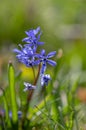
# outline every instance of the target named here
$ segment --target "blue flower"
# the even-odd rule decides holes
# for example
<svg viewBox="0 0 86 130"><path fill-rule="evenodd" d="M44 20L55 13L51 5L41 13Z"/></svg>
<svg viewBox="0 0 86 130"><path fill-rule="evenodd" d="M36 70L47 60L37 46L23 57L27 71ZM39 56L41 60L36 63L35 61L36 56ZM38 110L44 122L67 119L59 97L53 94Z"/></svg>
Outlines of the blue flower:
<svg viewBox="0 0 86 130"><path fill-rule="evenodd" d="M38 44L39 45L45 44L43 43L45 42L40 42L40 37L42 33L40 29L40 27L38 27L38 28L30 30L25 32L27 36L27 37L22 40L24 42L25 42L27 43L23 45L25 46L19 45L20 47L20 49L14 49L14 51L16 54L17 59L22 63L26 65L28 67L32 67L36 65L39 65L40 63L39 69L40 73L38 72L39 75L36 76L38 76L37 79L40 75L41 80L40 78L41 82L40 80L41 83L41 86L47 86L49 82L51 79L49 74L44 75L47 65L48 64L52 66L55 66L56 64L57 63L49 58L51 58L55 56L56 55L56 51L53 51L49 53L46 56L46 53L44 49L40 51L42 52L38 53L37 51ZM31 90L33 90L37 88L38 87L29 83L24 82L24 87L25 85L24 91ZM41 70L40 68L41 65Z"/></svg>
<svg viewBox="0 0 86 130"><path fill-rule="evenodd" d="M25 85L24 91L36 89L36 86L33 85L29 83L24 82L24 87Z"/></svg>
<svg viewBox="0 0 86 130"><path fill-rule="evenodd" d="M18 119L21 119L22 116L22 112L20 111L17 112L18 115ZM9 117L12 118L12 111L9 111Z"/></svg>
<svg viewBox="0 0 86 130"><path fill-rule="evenodd" d="M22 116L22 112L20 111L18 111L18 117L20 120Z"/></svg>
<svg viewBox="0 0 86 130"><path fill-rule="evenodd" d="M44 73L41 77L41 86L44 87L42 86L47 86L49 82L51 79L50 75L48 74L44 75Z"/></svg>
<svg viewBox="0 0 86 130"><path fill-rule="evenodd" d="M16 49L12 50L17 54L16 56L19 61L24 64L28 67L32 67L32 66L36 65L35 60L35 50L28 46L24 47L26 46L22 47L22 45L20 45L21 49L21 50Z"/></svg>
<svg viewBox="0 0 86 130"><path fill-rule="evenodd" d="M39 45L43 45L45 43L43 42L38 41L40 40L40 37L42 33L40 31L40 27L38 27L38 28L27 31L24 32L26 33L28 37L25 38L21 41L28 43L30 43L25 45L32 46L33 46L33 47L36 51L37 46Z"/></svg>
<svg viewBox="0 0 86 130"><path fill-rule="evenodd" d="M56 64L56 62L50 59L51 57L55 56L56 52L56 51L51 52L46 55L45 50L43 49L40 54L36 54L36 57L39 59L36 61L38 65L40 63L42 62L42 66L41 73L43 74L44 73L46 69L46 65L47 63L53 66L57 65Z"/></svg>

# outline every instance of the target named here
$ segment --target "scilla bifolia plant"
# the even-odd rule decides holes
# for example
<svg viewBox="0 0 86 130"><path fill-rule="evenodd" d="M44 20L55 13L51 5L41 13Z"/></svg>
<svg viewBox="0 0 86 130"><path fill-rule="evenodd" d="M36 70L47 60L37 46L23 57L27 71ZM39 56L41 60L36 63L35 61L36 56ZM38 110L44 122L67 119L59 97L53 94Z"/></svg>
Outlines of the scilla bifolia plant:
<svg viewBox="0 0 86 130"><path fill-rule="evenodd" d="M34 77L34 79L33 84L29 83L30 82L25 82L23 83L24 87L24 94L27 90L27 98L26 105L25 105L23 110L22 111L18 110L17 104L16 101L15 84L15 75L13 66L11 62L9 64L8 75L9 73L9 85L10 89L11 103L11 108L12 108L10 112L8 111L8 107L6 97L3 90L2 89L4 97L5 111L7 112L3 112L0 114L2 114L1 119L1 123L3 127L1 128L6 129L20 129L18 130L26 129L30 129L29 122L31 114L30 111L30 107L31 105L33 109L35 108L32 106L36 106L37 104L37 99L39 99L39 94L38 96L39 89L41 94L42 94L42 90L45 90L46 87L51 79L51 78L50 74L46 74L47 65L56 66L56 62L50 59L51 58L56 55L56 51L51 52L47 54L46 53L44 49L42 49L38 54L38 46L42 45L45 43L40 41L40 37L42 33L40 29L40 27L35 28L37 29L33 29L25 32L27 36L27 37L22 40L25 44L23 45L19 44L20 49L15 48L13 51L15 54L16 52L16 57L18 60L20 62L26 66L27 67L31 67L33 71ZM6 117L6 123L7 124L3 123L4 113L5 113ZM35 66L38 71L36 75L35 73ZM6 127L7 126L9 127Z"/></svg>
<svg viewBox="0 0 86 130"><path fill-rule="evenodd" d="M40 90L47 86L49 82L51 79L50 75L45 73L46 72L47 64L50 64L52 66L56 66L56 62L50 59L50 57L51 59L54 55L55 57L56 51L51 52L47 54L46 53L44 49L41 50L39 54L37 49L38 47L38 46L42 45L45 43L40 41L40 37L42 33L40 29L40 27L35 28L37 29L33 29L25 32L27 36L27 37L22 40L22 41L26 43L23 46L19 44L20 49L14 49L14 51L16 54L16 58L17 58L19 62L23 63L26 67L31 67L33 71L34 76L34 80L33 84L25 82L24 83L24 87L25 85L24 91L28 91L27 103L25 107L25 112L23 118L22 123L24 123L24 119L25 120L28 109L28 107L30 103L31 100L35 94L35 90L36 92L39 87L40 87ZM36 76L35 75L35 71L34 67L37 66L38 66L38 72Z"/></svg>

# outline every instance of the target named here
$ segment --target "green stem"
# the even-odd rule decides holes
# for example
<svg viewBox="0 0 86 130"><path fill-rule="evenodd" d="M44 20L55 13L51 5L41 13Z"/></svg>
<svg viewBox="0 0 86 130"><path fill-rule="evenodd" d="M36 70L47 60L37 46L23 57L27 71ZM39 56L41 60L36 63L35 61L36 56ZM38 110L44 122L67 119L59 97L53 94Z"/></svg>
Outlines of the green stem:
<svg viewBox="0 0 86 130"><path fill-rule="evenodd" d="M34 90L30 90L28 93L27 101L27 105L29 103L32 97ZM36 85L40 74L40 70L41 66L39 63L38 72L38 73L34 81L33 85Z"/></svg>
<svg viewBox="0 0 86 130"><path fill-rule="evenodd" d="M33 66L32 67L33 75L35 81L35 70Z"/></svg>
<svg viewBox="0 0 86 130"><path fill-rule="evenodd" d="M27 102L25 106L24 113L23 117L21 121L21 126L23 127L25 122L26 116L29 106L29 104L32 98L34 91L35 90L30 90L28 91ZM40 74L40 70L41 66L39 63L38 72L38 73L34 81L33 85L36 85ZM33 67L32 67L34 76L35 78L35 72Z"/></svg>

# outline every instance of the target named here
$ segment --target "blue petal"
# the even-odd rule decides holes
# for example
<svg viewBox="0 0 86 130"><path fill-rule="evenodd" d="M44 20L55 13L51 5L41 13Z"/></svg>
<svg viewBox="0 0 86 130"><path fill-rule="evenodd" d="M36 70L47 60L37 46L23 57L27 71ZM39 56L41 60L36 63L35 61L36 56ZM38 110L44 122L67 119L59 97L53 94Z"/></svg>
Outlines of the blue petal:
<svg viewBox="0 0 86 130"><path fill-rule="evenodd" d="M21 51L17 49L13 49L13 52L17 53L21 53Z"/></svg>
<svg viewBox="0 0 86 130"><path fill-rule="evenodd" d="M31 43L29 43L28 46L31 47L34 45ZM28 43L28 42L27 41L27 43Z"/></svg>
<svg viewBox="0 0 86 130"><path fill-rule="evenodd" d="M30 36L28 35L30 35L30 31L25 31L26 35Z"/></svg>
<svg viewBox="0 0 86 130"><path fill-rule="evenodd" d="M40 37L42 33L41 31L40 33L37 37L38 40L40 40Z"/></svg>
<svg viewBox="0 0 86 130"><path fill-rule="evenodd" d="M40 27L36 27L38 28L33 30L34 35L35 35L40 31Z"/></svg>
<svg viewBox="0 0 86 130"><path fill-rule="evenodd" d="M43 45L45 43L43 42L38 42L38 45Z"/></svg>
<svg viewBox="0 0 86 130"><path fill-rule="evenodd" d="M29 37L34 35L34 36L40 31L40 27L35 28L37 29L32 29L28 31L25 31L25 32Z"/></svg>
<svg viewBox="0 0 86 130"><path fill-rule="evenodd" d="M28 30L30 31L25 31L26 35L29 37L33 37L34 35L33 30Z"/></svg>
<svg viewBox="0 0 86 130"><path fill-rule="evenodd" d="M29 46L31 44L24 44L24 47L30 48L28 47L32 48Z"/></svg>
<svg viewBox="0 0 86 130"><path fill-rule="evenodd" d="M35 62L34 60L34 65L39 65L40 64L40 60L36 60Z"/></svg>
<svg viewBox="0 0 86 130"><path fill-rule="evenodd" d="M27 37L23 39L22 38L22 42L24 42L31 43L31 41L29 37Z"/></svg>
<svg viewBox="0 0 86 130"><path fill-rule="evenodd" d="M44 73L46 69L46 62L44 65L43 63L40 71L41 74L45 74Z"/></svg>
<svg viewBox="0 0 86 130"><path fill-rule="evenodd" d="M41 55L44 56L45 56L45 50L43 50L45 49L41 50Z"/></svg>
<svg viewBox="0 0 86 130"><path fill-rule="evenodd" d="M50 52L47 56L49 58L53 57L56 53L56 51L52 51L54 52Z"/></svg>
<svg viewBox="0 0 86 130"><path fill-rule="evenodd" d="M56 62L52 60L48 60L47 58L48 65L49 64L53 66L56 66Z"/></svg>
<svg viewBox="0 0 86 130"><path fill-rule="evenodd" d="M34 45L33 48L34 53L35 53L37 49L37 45Z"/></svg>
<svg viewBox="0 0 86 130"><path fill-rule="evenodd" d="M36 53L35 56L37 58L42 58L42 56L41 55Z"/></svg>

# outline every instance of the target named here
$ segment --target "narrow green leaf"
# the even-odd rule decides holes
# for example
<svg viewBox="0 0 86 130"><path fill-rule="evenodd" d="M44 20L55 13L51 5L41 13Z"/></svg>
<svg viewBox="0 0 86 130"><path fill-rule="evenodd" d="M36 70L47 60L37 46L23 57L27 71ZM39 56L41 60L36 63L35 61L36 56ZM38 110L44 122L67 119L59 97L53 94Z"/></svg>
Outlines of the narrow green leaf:
<svg viewBox="0 0 86 130"><path fill-rule="evenodd" d="M7 101L6 97L5 92L2 87L1 89L0 87L0 91L2 91L3 95L2 97L4 105L5 113L5 115L6 119L5 117L6 121L7 122L9 118L9 113Z"/></svg>
<svg viewBox="0 0 86 130"><path fill-rule="evenodd" d="M15 85L15 75L14 68L11 62L9 63L8 72L9 85L10 91L11 104L12 114L12 119L13 123L16 123L18 121L17 108L16 98Z"/></svg>
<svg viewBox="0 0 86 130"><path fill-rule="evenodd" d="M7 92L3 90L5 89L1 88L0 87L0 92L1 90L3 94L2 98L3 100L5 113L3 114L5 114L4 123L6 122L7 125L10 129L11 125L11 124L9 116L9 112L7 100L5 92Z"/></svg>
<svg viewBox="0 0 86 130"><path fill-rule="evenodd" d="M9 117L9 113L7 101L6 99L5 92L3 92L3 98L5 111L6 121L9 127L11 126Z"/></svg>

